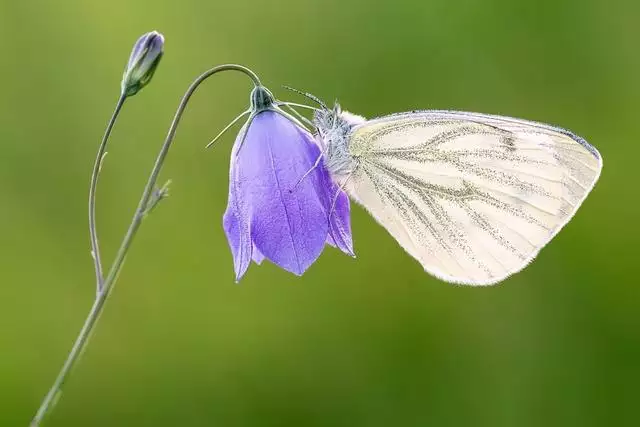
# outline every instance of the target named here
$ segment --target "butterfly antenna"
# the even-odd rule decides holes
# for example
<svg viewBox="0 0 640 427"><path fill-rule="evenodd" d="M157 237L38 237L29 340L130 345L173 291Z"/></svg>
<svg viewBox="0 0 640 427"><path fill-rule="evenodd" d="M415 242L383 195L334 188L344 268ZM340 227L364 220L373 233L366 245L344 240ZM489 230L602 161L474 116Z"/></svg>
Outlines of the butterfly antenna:
<svg viewBox="0 0 640 427"><path fill-rule="evenodd" d="M289 86L283 85L284 88L291 91L299 94L317 103L324 109L328 110L328 108L324 102L323 102L317 97L309 93L298 90Z"/></svg>

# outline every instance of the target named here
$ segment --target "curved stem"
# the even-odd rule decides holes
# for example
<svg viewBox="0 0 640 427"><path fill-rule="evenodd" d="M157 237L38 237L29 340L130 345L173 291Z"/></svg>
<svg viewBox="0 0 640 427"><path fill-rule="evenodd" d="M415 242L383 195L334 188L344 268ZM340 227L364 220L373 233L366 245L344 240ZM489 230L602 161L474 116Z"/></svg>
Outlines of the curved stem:
<svg viewBox="0 0 640 427"><path fill-rule="evenodd" d="M130 225L109 271L103 283L102 289L98 294L81 330L62 368L32 421L29 427L37 427L53 405L70 371L84 348L99 317L106 301L116 281L136 232L139 228L159 174L176 133L177 127L189 100L199 85L209 77L219 72L233 70L242 72L251 78L255 86L260 86L260 81L256 74L244 66L233 64L225 64L213 68L200 75L191 85L185 93L176 112L163 145L158 155Z"/></svg>
<svg viewBox="0 0 640 427"><path fill-rule="evenodd" d="M89 228L91 244L91 252L94 262L96 277L96 288L98 293L102 290L103 278L101 258L97 234L96 225L95 204L97 184L103 161L106 151L107 143L116 120L126 99L126 95L122 93L118 100L114 111L109 121L98 150L93 169L89 192L89 203L88 207L89 215Z"/></svg>

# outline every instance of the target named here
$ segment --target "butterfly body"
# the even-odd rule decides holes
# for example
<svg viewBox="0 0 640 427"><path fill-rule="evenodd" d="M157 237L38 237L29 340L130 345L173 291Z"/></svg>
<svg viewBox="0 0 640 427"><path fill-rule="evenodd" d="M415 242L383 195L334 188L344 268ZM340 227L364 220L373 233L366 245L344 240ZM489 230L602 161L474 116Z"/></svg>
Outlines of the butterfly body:
<svg viewBox="0 0 640 427"><path fill-rule="evenodd" d="M324 163L334 179L341 184L350 196L365 207L428 272L446 281L474 285L486 285L496 283L525 267L545 244L568 222L598 179L602 164L599 153L583 139L566 130L539 123L505 117L452 111L421 111L392 115L370 120L341 111L337 105L334 109L321 109L314 117L324 155Z"/></svg>
<svg viewBox="0 0 640 427"><path fill-rule="evenodd" d="M356 126L366 123L365 118L341 111L340 107L337 103L333 109L325 109L317 111L314 118L315 125L319 132L318 136L319 142L324 154L324 164L327 169L335 180L339 182L353 173L357 166L357 158L358 154L353 152L353 144L351 144L351 134Z"/></svg>

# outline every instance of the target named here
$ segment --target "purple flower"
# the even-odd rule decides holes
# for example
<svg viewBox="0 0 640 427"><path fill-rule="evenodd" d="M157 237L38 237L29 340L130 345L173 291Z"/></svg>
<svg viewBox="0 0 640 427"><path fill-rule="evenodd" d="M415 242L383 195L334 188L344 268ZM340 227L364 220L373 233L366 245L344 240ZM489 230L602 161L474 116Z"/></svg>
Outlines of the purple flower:
<svg viewBox="0 0 640 427"><path fill-rule="evenodd" d="M326 243L337 247L348 255L353 255L348 198L331 179L322 162L312 170L321 152L310 134L275 106L272 96L265 88L257 87L252 95L252 114L236 139L231 156L229 202L222 222L233 254L236 280L240 280L248 268L251 260L259 264L266 258L287 271L300 275L318 258ZM305 173L309 174L301 181Z"/></svg>

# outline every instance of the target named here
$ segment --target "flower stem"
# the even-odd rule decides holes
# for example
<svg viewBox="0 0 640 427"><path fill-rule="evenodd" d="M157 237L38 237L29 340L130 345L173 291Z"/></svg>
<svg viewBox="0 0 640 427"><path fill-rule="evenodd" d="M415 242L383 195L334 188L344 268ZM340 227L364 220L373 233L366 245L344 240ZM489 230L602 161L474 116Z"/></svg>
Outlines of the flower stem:
<svg viewBox="0 0 640 427"><path fill-rule="evenodd" d="M106 301L116 281L125 260L127 253L143 219L158 177L175 135L177 127L189 100L200 84L209 77L223 71L240 71L247 75L256 86L260 86L260 80L254 72L243 66L235 64L223 64L210 69L199 76L190 86L183 96L169 129L163 145L158 155L130 225L109 271L102 285L102 289L97 293L95 301L73 346L51 388L45 397L35 416L31 422L29 427L38 427L55 402L69 373L83 350L104 307Z"/></svg>
<svg viewBox="0 0 640 427"><path fill-rule="evenodd" d="M89 203L88 207L89 213L89 228L91 244L91 252L94 262L96 277L96 290L98 295L102 291L103 279L102 265L96 227L96 223L95 206L97 183L106 151L107 143L114 125L125 101L127 97L123 92L118 100L114 111L109 121L98 150L93 169L89 192Z"/></svg>

